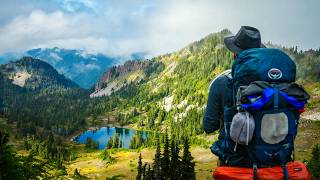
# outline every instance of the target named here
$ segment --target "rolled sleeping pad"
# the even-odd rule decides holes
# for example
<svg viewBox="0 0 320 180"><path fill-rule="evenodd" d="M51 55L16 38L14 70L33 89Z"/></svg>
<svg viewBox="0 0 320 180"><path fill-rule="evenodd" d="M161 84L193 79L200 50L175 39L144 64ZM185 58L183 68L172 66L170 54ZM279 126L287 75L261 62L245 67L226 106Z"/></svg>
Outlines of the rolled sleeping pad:
<svg viewBox="0 0 320 180"><path fill-rule="evenodd" d="M221 166L216 168L213 172L213 178L216 180L225 180L229 179L236 180L253 180L254 178L253 168L245 167L235 167L225 166ZM286 165L288 171L289 177L290 180L311 180L311 176L306 167L303 163L295 161L296 162L288 162ZM261 180L282 180L284 179L284 175L282 166L273 166L275 167L262 168L258 168L257 171L258 179Z"/></svg>

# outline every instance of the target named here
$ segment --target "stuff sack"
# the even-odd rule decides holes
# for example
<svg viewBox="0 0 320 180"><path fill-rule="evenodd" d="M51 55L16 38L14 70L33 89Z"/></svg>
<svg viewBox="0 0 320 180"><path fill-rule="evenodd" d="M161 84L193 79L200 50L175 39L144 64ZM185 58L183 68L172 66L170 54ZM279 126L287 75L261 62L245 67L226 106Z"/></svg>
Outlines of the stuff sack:
<svg viewBox="0 0 320 180"><path fill-rule="evenodd" d="M253 180L254 178L253 168L232 167L224 166L220 166L215 169L213 173L213 178L216 180ZM288 162L287 165L288 175L290 180L309 180L312 178L311 177L306 167L303 163L299 162ZM274 166L276 167L262 168L258 168L257 171L257 176L256 178L260 180L282 180L284 179L283 168L280 166Z"/></svg>
<svg viewBox="0 0 320 180"><path fill-rule="evenodd" d="M239 144L249 145L250 140L251 141L253 134L255 125L254 120L252 116L249 112L239 112L233 117L230 129L230 136L233 141L236 142L236 145ZM235 150L233 151L236 151L236 147L235 145Z"/></svg>

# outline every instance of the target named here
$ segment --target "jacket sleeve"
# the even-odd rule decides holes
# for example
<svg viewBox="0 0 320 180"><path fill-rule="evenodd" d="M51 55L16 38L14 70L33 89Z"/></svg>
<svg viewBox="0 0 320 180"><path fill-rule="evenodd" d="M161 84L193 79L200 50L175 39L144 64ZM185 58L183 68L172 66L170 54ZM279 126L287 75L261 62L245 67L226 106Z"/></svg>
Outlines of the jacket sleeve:
<svg viewBox="0 0 320 180"><path fill-rule="evenodd" d="M226 86L225 81L225 77L221 77L217 78L211 85L209 91L208 99L206 108L205 113L203 119L203 123L202 123L204 131L207 133L211 133L219 129L220 127L220 122L222 121L223 115L223 111L222 92L224 88L221 88L225 86Z"/></svg>

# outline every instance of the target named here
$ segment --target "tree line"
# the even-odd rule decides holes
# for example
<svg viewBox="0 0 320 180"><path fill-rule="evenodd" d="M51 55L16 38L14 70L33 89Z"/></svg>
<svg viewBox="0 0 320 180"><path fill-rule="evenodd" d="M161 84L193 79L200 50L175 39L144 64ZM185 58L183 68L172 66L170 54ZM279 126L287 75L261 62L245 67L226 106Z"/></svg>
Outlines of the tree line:
<svg viewBox="0 0 320 180"><path fill-rule="evenodd" d="M140 152L138 163L136 180L156 180L169 179L180 180L178 179L185 180L195 180L195 163L192 156L190 152L190 144L188 138L184 138L183 145L183 153L181 157L180 152L179 144L173 138L169 139L167 133L165 136L165 141L163 145L163 153L161 150L160 140L158 139L156 147L156 151L153 163L142 163L142 156Z"/></svg>

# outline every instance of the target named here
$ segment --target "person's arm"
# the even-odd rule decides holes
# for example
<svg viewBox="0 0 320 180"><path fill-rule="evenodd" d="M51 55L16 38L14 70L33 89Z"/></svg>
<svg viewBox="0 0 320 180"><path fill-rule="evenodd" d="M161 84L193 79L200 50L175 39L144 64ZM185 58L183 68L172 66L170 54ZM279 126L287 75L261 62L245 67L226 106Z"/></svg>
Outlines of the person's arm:
<svg viewBox="0 0 320 180"><path fill-rule="evenodd" d="M207 104L205 113L203 119L203 123L202 123L204 131L207 133L211 133L219 129L220 127L220 121L222 121L223 111L223 103L222 98L223 98L222 94L224 90L223 86L226 86L226 78L228 77L222 76L218 78L211 84L209 92Z"/></svg>

